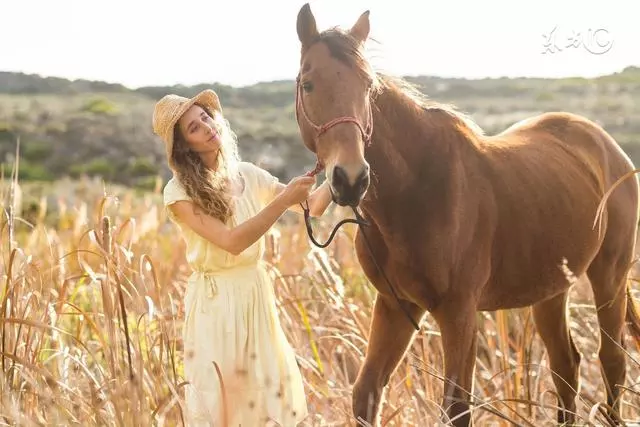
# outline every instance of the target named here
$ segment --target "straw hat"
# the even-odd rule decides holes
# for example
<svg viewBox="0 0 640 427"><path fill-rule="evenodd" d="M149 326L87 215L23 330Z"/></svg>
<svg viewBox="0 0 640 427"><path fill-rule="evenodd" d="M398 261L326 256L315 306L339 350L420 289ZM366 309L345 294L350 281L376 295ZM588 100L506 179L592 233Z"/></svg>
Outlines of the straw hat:
<svg viewBox="0 0 640 427"><path fill-rule="evenodd" d="M217 95L213 90L207 89L195 95L193 98L188 98L169 93L156 103L153 115L153 129L154 133L161 137L165 144L167 159L170 159L173 146L174 126L184 113L192 106L197 103L208 109L212 114L216 111L222 113L222 109Z"/></svg>

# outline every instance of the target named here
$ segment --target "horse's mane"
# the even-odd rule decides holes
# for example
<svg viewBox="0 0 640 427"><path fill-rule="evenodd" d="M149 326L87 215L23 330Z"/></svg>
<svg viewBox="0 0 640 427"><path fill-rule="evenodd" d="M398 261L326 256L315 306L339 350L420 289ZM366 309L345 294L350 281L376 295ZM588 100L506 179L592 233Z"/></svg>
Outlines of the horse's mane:
<svg viewBox="0 0 640 427"><path fill-rule="evenodd" d="M345 63L358 72L362 77L371 81L374 96L378 95L384 91L395 93L422 110L438 110L446 113L469 132L477 137L483 136L485 131L466 114L460 111L455 106L432 100L414 84L401 77L390 75L375 71L365 57L358 41L351 37L349 33L337 27L333 27L320 33L316 40L325 44L333 57Z"/></svg>

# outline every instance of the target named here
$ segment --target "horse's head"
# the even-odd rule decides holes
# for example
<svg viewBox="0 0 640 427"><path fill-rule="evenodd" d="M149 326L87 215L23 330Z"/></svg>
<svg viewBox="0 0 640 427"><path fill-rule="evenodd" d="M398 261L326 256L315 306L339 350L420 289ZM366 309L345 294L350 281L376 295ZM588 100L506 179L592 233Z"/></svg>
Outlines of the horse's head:
<svg viewBox="0 0 640 427"><path fill-rule="evenodd" d="M299 11L297 22L297 31L301 46L300 70L297 79L296 110L297 120L305 146L316 154L319 162L326 170L326 175L331 185L333 200L341 206L357 206L369 187L369 166L364 156L365 146L370 142L373 125L370 96L377 83L375 74L364 57L363 48L369 33L369 12L363 13L349 31L334 29L319 33L316 26L316 21L307 3Z"/></svg>

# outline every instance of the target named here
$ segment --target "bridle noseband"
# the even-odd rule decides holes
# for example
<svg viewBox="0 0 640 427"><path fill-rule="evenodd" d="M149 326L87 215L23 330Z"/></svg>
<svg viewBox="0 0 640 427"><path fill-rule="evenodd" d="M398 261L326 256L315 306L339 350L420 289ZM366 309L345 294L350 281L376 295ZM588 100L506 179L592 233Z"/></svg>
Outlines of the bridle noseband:
<svg viewBox="0 0 640 427"><path fill-rule="evenodd" d="M305 109L301 91L302 90L299 73L296 80L295 119L298 121L300 111L307 122L315 131L314 140L316 144L320 136L336 125L343 123L353 123L357 126L361 133L365 146L371 145L373 129L373 122L372 105L368 103L368 122L365 128L356 117L348 116L344 116L335 118L319 126L310 119ZM393 286L384 272L377 262L374 255L372 248L367 236L362 228L370 224L361 216L356 207L351 206L355 216L355 220L347 218L340 221L333 229L329 237L325 243L320 243L314 238L310 218L309 206L307 201L306 207L301 203L304 215L307 233L313 244L320 248L325 248L330 244L338 230L343 224L350 223L354 223L359 226L373 261L380 273L386 281L396 300L399 306L403 311L416 330L420 329L418 324L411 316L401 302ZM324 165L317 158L315 168L304 175L308 176L315 176L324 169Z"/></svg>

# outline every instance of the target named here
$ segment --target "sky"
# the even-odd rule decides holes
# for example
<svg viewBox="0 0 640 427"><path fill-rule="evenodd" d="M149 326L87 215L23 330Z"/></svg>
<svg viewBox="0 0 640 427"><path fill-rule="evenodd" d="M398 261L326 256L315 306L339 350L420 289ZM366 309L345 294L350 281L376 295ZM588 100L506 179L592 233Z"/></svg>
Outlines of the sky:
<svg viewBox="0 0 640 427"><path fill-rule="evenodd" d="M296 15L306 0L182 0L178 1L114 0L100 2L83 0L0 0L0 71L14 71L75 79L79 78L120 83L132 88L151 85L218 83L240 86L266 81L296 78L299 60L299 43L296 31ZM369 0L311 0L310 5L320 30L336 25L349 28L365 10L370 10L371 36L375 41L367 44L368 57L379 70L397 75L428 75L469 78L531 76L551 77L574 76L590 77L620 71L628 65L640 66L640 27L637 23L640 7L636 0L581 1L573 0L545 0L527 1L505 0Z"/></svg>

